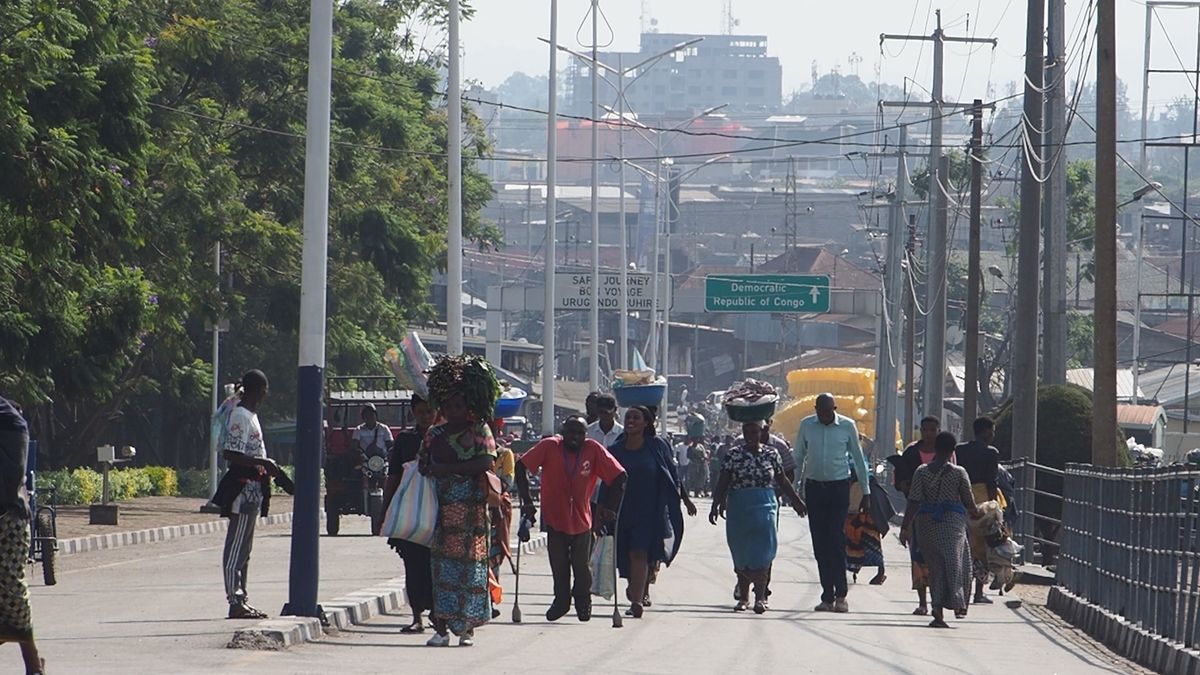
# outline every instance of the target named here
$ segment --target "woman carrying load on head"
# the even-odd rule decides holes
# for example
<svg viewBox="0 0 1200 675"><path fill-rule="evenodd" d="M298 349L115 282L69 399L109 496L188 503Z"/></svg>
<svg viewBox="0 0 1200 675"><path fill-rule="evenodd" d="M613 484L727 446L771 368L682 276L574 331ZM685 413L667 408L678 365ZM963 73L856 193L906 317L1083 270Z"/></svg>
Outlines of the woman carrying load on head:
<svg viewBox="0 0 1200 675"><path fill-rule="evenodd" d="M709 520L715 526L719 517L726 517L726 536L737 576L737 603L734 611L746 611L751 582L755 592L754 612L762 615L767 609L767 587L771 566L777 551L778 488L801 517L806 515L808 509L785 474L777 449L762 444L764 421L743 422L743 442L728 453L719 476Z"/></svg>
<svg viewBox="0 0 1200 675"><path fill-rule="evenodd" d="M492 470L496 457L496 446L487 422L491 417L500 388L489 364L478 357L443 357L430 369L428 383L430 399L445 421L430 428L420 448L419 467L422 474L436 479L439 508L435 538L430 548L433 589L432 621L436 634L426 643L430 646L448 646L450 631L459 637L459 646L473 646L475 628L491 620L491 606L488 581L488 563L490 528L485 474Z"/></svg>

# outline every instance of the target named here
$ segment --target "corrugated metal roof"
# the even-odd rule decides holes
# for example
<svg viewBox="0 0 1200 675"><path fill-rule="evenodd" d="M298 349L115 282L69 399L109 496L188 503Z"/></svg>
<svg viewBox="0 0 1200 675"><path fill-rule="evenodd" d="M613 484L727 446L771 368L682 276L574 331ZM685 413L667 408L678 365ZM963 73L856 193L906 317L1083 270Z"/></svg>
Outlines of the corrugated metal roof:
<svg viewBox="0 0 1200 675"><path fill-rule="evenodd" d="M1165 424L1166 413L1161 406L1149 405L1118 404L1117 409L1117 419L1118 425L1125 428L1151 429L1160 419Z"/></svg>
<svg viewBox="0 0 1200 675"><path fill-rule="evenodd" d="M1193 366L1188 377L1186 364L1181 363L1144 373L1140 376L1139 385L1148 394L1148 398L1156 401L1160 405L1166 408L1182 408L1188 402L1188 395L1200 402L1200 366Z"/></svg>
<svg viewBox="0 0 1200 675"><path fill-rule="evenodd" d="M1129 401L1133 400L1133 377L1131 369L1117 369L1117 394L1118 400ZM1068 369L1067 374L1067 381L1092 391L1094 390L1094 373L1092 368L1081 368L1077 369ZM1139 385L1139 400L1145 400L1144 389Z"/></svg>

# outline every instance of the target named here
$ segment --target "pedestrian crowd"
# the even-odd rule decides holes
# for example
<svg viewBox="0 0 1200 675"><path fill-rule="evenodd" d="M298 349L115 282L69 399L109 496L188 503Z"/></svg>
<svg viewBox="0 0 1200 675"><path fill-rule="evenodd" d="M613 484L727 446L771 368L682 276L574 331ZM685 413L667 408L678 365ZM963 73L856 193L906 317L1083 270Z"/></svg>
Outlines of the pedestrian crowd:
<svg viewBox="0 0 1200 675"><path fill-rule="evenodd" d="M429 393L412 397L412 427L387 438L390 469L383 502L394 513L427 489L431 513L404 514L427 522L424 529L400 531L399 518L384 521L383 532L402 560L412 621L400 632L413 635L432 630L429 646L474 645L475 629L500 616L505 566L517 575L513 619L519 622L519 550L514 564L511 540L513 512L520 515L520 539L538 524L545 534L554 592L544 618L555 622L573 611L579 622L592 619L594 597L614 598L614 623L619 621L617 578L624 579L625 617L640 618L653 605L652 586L680 553L687 518L698 514L692 498L712 497L707 521L716 526L722 519L733 568L733 611L768 612L781 504L808 521L821 590L816 612L850 613L848 576L872 567L871 586L887 581L882 542L896 513L865 452L854 421L838 413L833 395L817 396L813 414L802 421L794 445L771 431L771 419L743 422L740 436L705 436L702 424L673 439L653 407L631 406L619 420L617 401L600 392L587 398L588 415L566 417L560 428L517 455L492 414L499 388L485 361L466 357L442 360L429 371ZM915 615L932 615L931 627L946 627L946 609L963 619L970 604L991 603L983 589L994 569L988 553L997 533L993 531L977 547L969 531L972 520L1004 509L997 450L990 445L995 425L985 417L974 422L974 440L960 445L932 416L922 421L920 439L892 458L894 486L908 500L898 538L910 553L912 587L919 597ZM283 472L267 456L255 410L267 393L266 375L252 370L243 379L240 405L230 414L221 446L229 466L223 504L231 523L222 561L231 619L265 616L248 604L246 573L257 515L264 513L270 480ZM382 439L364 409L365 438ZM535 476L540 494L532 498Z"/></svg>

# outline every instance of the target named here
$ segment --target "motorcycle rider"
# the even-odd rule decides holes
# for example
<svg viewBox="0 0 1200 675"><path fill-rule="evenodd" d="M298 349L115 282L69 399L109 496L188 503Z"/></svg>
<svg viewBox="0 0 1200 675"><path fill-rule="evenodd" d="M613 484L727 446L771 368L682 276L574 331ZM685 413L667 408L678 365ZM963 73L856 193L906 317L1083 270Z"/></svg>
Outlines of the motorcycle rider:
<svg viewBox="0 0 1200 675"><path fill-rule="evenodd" d="M376 406L372 403L366 403L361 410L361 417L364 422L356 427L353 436L354 447L361 455L361 464L365 464L368 458L376 455L386 457L393 440L391 430L387 425L379 423Z"/></svg>

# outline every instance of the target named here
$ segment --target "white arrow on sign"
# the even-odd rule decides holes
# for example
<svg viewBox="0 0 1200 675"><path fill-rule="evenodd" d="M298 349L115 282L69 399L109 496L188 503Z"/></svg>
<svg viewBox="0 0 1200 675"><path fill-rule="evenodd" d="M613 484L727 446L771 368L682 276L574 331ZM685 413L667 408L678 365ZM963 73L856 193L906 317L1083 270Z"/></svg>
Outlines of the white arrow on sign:
<svg viewBox="0 0 1200 675"><path fill-rule="evenodd" d="M810 288L810 296L813 303L815 304L818 300L820 296L820 292L818 288L814 286Z"/></svg>

